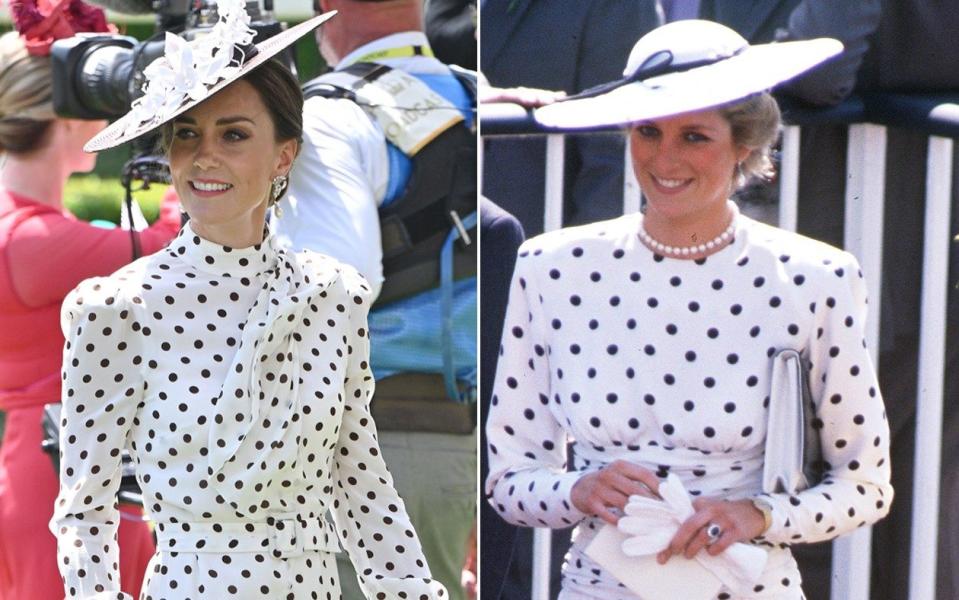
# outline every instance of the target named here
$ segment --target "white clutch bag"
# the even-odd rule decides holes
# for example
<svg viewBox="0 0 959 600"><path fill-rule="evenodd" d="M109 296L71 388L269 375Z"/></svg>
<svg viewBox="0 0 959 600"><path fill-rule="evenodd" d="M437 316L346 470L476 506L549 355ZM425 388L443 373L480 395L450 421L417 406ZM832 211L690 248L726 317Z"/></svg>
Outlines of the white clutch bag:
<svg viewBox="0 0 959 600"><path fill-rule="evenodd" d="M722 586L722 582L696 560L688 560L681 556L673 557L664 565L659 565L654 555L633 557L626 556L621 549L627 536L614 526L606 524L584 552L643 600L710 600L715 598Z"/></svg>
<svg viewBox="0 0 959 600"><path fill-rule="evenodd" d="M695 513L692 498L677 475L671 472L659 486L660 498L631 496L617 525L604 525L584 552L643 600L707 600L714 599L724 585L738 596L747 595L761 575L769 557L764 549L736 542L716 557L702 551L690 561L681 556L674 556L664 565L658 565L656 555L666 547L682 524Z"/></svg>
<svg viewBox="0 0 959 600"><path fill-rule="evenodd" d="M765 493L795 493L817 484L822 478L822 461L821 444L818 430L814 427L815 409L809 389L808 375L799 352L792 349L784 349L777 353L773 359L762 487Z"/></svg>

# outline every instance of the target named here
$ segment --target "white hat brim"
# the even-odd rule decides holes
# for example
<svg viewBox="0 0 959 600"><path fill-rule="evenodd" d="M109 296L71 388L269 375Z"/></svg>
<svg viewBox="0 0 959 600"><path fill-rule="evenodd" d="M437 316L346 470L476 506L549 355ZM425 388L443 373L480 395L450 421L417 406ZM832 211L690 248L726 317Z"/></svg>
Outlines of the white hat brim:
<svg viewBox="0 0 959 600"><path fill-rule="evenodd" d="M158 122L153 121L134 127L132 122L133 114L128 113L110 125L88 141L83 148L85 152L97 152L117 146L132 140L157 128L172 119L189 110L235 81L241 78L334 16L337 11L331 11L311 18L257 44L257 53L229 77L222 80L210 87L203 98L196 100L188 100L175 110L164 116L162 121Z"/></svg>
<svg viewBox="0 0 959 600"><path fill-rule="evenodd" d="M534 120L546 127L560 129L584 129L623 125L709 109L731 103L770 89L803 73L826 60L841 53L844 46L836 39L822 38L811 40L768 44L748 47L736 55L709 65L654 77L640 82L629 83L599 96L557 102L537 109L533 112Z"/></svg>

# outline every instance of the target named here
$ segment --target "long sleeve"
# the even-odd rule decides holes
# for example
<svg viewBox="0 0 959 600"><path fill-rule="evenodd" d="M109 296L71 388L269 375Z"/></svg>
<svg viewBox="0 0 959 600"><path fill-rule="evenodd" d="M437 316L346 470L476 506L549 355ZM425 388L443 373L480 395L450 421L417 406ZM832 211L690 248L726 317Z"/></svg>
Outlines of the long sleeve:
<svg viewBox="0 0 959 600"><path fill-rule="evenodd" d="M52 211L22 222L13 232L7 248L14 288L24 304L28 306L44 306L60 302L79 282L90 277L107 275L132 261L130 232L125 230L100 228L65 214ZM171 189L161 204L160 217L154 224L139 233L142 255L151 254L162 248L176 235L180 225L180 218L177 206L178 201Z"/></svg>
<svg viewBox="0 0 959 600"><path fill-rule="evenodd" d="M534 527L565 528L573 525L587 516L572 505L569 498L572 487L582 474L577 472L566 473L566 434L550 409L550 380L549 345L543 333L545 325L540 304L542 299L537 292L532 258L525 244L520 249L511 286L504 324L502 341L486 428L489 457L489 473L486 483L486 493L491 504L506 521L519 525Z"/></svg>
<svg viewBox="0 0 959 600"><path fill-rule="evenodd" d="M784 494L763 495L773 506L773 523L763 538L772 543L810 543L828 540L880 519L889 511L893 496L890 480L889 447L889 428L875 373L864 339L866 308L865 284L858 263L851 255L842 252L841 258L826 266L825 280L820 282L819 297L810 307L816 325L808 345L808 358L811 363L810 380L826 469L823 481L818 485L792 496Z"/></svg>
<svg viewBox="0 0 959 600"><path fill-rule="evenodd" d="M427 600L439 600L449 596L441 582L432 580L425 558L402 501L395 490L392 479L381 456L369 405L374 389L373 375L369 363L369 345L367 315L371 301L368 286L351 270L346 270L344 274L351 299L349 358L345 384L343 414L337 445L334 451L334 489L333 515L341 540L352 561L364 592L368 598L417 598Z"/></svg>
<svg viewBox="0 0 959 600"><path fill-rule="evenodd" d="M136 320L120 298L98 278L82 282L64 301L61 322L65 337L60 444L60 489L50 526L58 541L58 564L64 581L67 598L81 600L102 600L132 597L120 591L117 538L119 514L116 504L116 492L120 483L120 452L124 448L143 390L139 373L139 336L133 333Z"/></svg>

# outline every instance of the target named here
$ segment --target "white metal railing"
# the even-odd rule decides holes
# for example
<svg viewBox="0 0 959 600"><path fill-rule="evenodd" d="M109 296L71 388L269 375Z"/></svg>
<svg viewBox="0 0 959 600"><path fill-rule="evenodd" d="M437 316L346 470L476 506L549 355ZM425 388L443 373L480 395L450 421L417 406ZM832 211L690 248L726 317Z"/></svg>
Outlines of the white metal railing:
<svg viewBox="0 0 959 600"><path fill-rule="evenodd" d="M920 333L916 439L909 590L909 600L935 600L938 529L944 364L945 360L945 324L949 250L953 139L930 135L927 177ZM886 147L886 126L863 122L849 127L844 228L845 248L858 258L867 281L870 309L865 338L878 369ZM870 582L871 529L866 527L838 539L833 544L831 600L869 600ZM779 227L795 231L798 223L800 126L784 127L780 173ZM544 231L562 227L564 135L553 133L547 136ZM532 600L549 600L550 529L534 530ZM635 212L640 206L640 190L633 174L627 143L624 178L624 212Z"/></svg>
<svg viewBox="0 0 959 600"><path fill-rule="evenodd" d="M921 410L917 410L916 442L909 592L910 600L931 600L935 597L940 477L940 461L943 401L943 377L945 354L945 326L948 266L948 254L953 152L953 140L932 136L929 141L922 284L917 401Z"/></svg>

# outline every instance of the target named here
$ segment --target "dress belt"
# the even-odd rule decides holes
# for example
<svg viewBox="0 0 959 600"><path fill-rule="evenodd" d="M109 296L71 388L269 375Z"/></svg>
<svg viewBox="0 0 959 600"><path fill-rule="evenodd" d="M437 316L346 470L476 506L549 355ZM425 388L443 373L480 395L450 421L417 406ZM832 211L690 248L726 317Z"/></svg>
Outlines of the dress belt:
<svg viewBox="0 0 959 600"><path fill-rule="evenodd" d="M158 549L162 551L196 553L215 553L219 554L269 552L276 558L288 558L300 556L309 551L339 552L336 535L328 521L323 518L313 517L305 518L292 513L273 515L263 522L226 522L222 523L206 522L162 522L157 524L156 532Z"/></svg>

